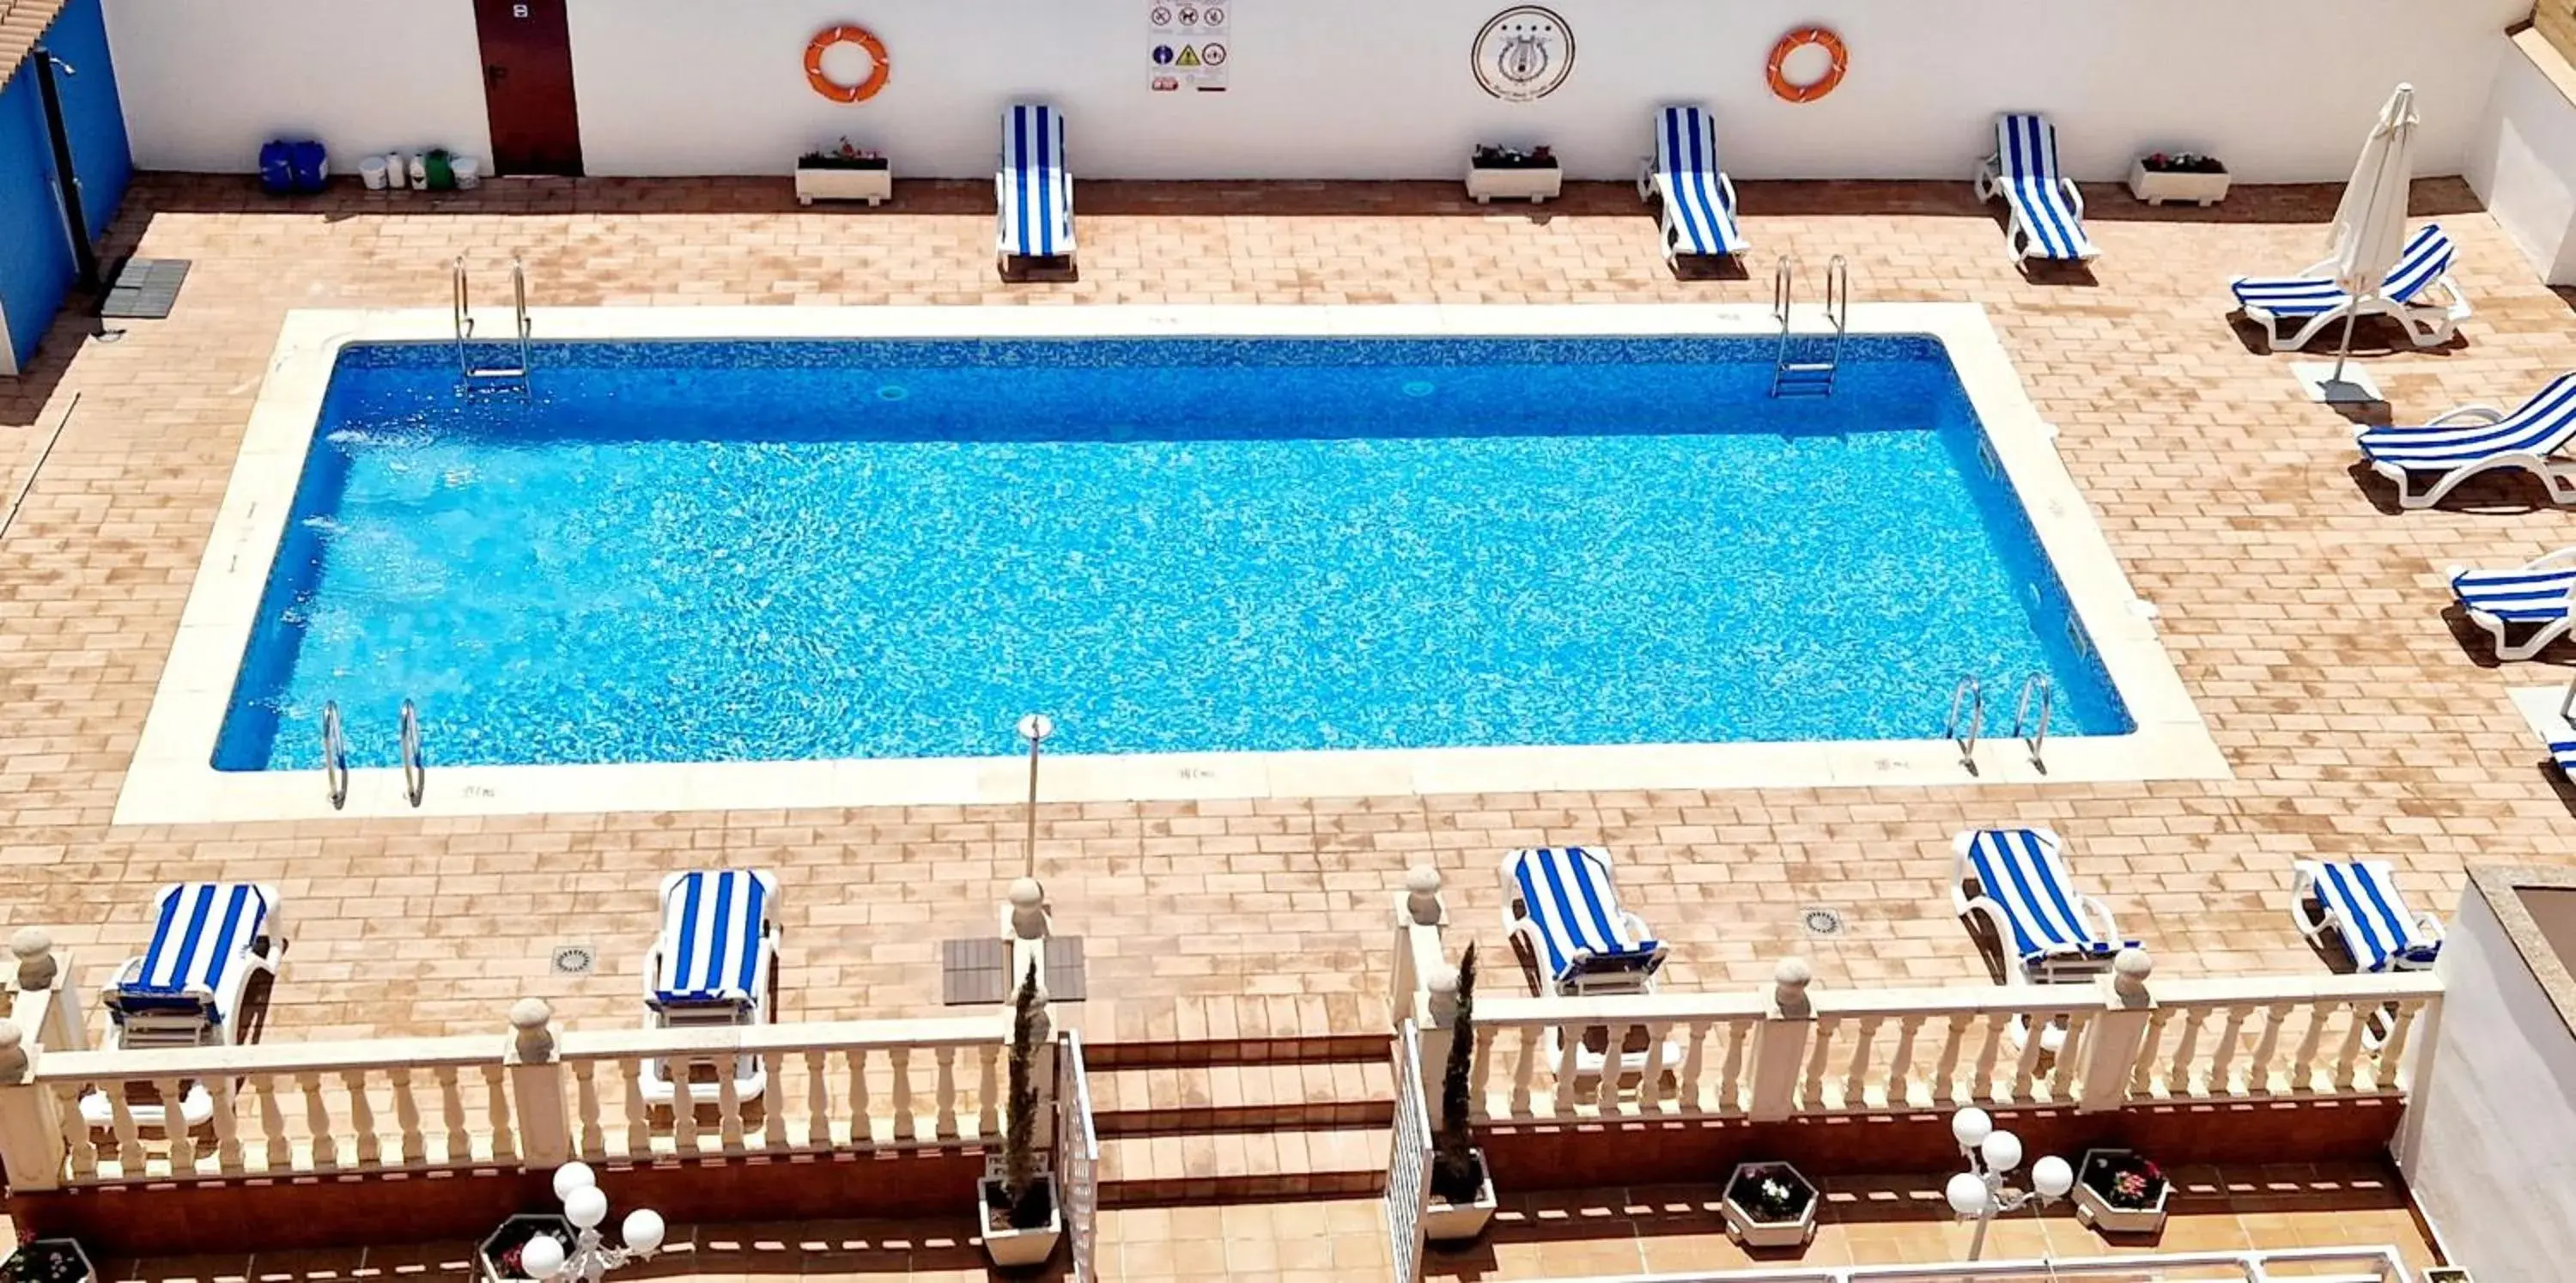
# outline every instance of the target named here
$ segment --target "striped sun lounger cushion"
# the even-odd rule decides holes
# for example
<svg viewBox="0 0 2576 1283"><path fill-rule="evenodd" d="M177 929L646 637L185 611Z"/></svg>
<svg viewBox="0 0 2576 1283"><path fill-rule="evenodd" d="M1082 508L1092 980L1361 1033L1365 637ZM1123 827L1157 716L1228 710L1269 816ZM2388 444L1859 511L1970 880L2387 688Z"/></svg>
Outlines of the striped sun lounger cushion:
<svg viewBox="0 0 2576 1283"><path fill-rule="evenodd" d="M1662 110L1658 126L1656 179L1677 237L1675 252L1687 255L1734 255L1745 247L1733 206L1721 179L1714 120L1697 106L1675 106Z"/></svg>
<svg viewBox="0 0 2576 1283"><path fill-rule="evenodd" d="M2107 955L2117 950L2117 943L2091 935L2069 887L2056 845L2034 830L1985 830L1975 834L1968 851L1969 863L1984 896L2001 906L2012 938L2010 944L2015 956L2025 960L2064 955Z"/></svg>
<svg viewBox="0 0 2576 1283"><path fill-rule="evenodd" d="M2375 862L2319 863L2315 882L2317 898L2341 933L2361 970L2376 973L2399 961L2417 966L2431 961L2440 946L2437 939L2428 935L2397 889L2390 864Z"/></svg>
<svg viewBox="0 0 2576 1283"><path fill-rule="evenodd" d="M2394 427L2366 430L2355 439L2367 459L2411 469L2443 470L2509 454L2549 455L2565 448L2576 435L2576 373L2561 375L2521 407L2495 422L2441 427Z"/></svg>
<svg viewBox="0 0 2576 1283"><path fill-rule="evenodd" d="M2569 592L2576 587L2576 568L2549 568L2534 570L2469 570L2454 577L2451 585L2460 605L2510 623L2545 623L2566 617L2569 612Z"/></svg>
<svg viewBox="0 0 2576 1283"><path fill-rule="evenodd" d="M756 996L760 982L759 970L770 890L766 876L755 872L689 872L672 885L664 900L664 923L654 984L657 1000L667 1002L746 1001Z"/></svg>
<svg viewBox="0 0 2576 1283"><path fill-rule="evenodd" d="M2097 253L2085 232L2080 217L2068 204L2063 193L2053 126L2038 115L2007 115L1999 121L2000 190L2017 212L2043 258L2063 260L2083 259Z"/></svg>
<svg viewBox="0 0 2576 1283"><path fill-rule="evenodd" d="M248 883L191 883L165 888L156 900L156 920L150 944L133 976L113 986L104 998L115 1012L176 1011L202 1010L218 1021L223 1017L213 1006L228 971L262 938L271 906L263 889Z"/></svg>
<svg viewBox="0 0 2576 1283"><path fill-rule="evenodd" d="M2552 739L2546 744L2552 761L2563 775L2572 781L2576 781L2576 739Z"/></svg>
<svg viewBox="0 0 2576 1283"><path fill-rule="evenodd" d="M1020 103L1009 108L1004 119L1001 198L1007 253L1023 257L1051 257L1073 253L1073 231L1067 193L1062 116L1049 105Z"/></svg>
<svg viewBox="0 0 2576 1283"><path fill-rule="evenodd" d="M2240 304L2283 316L2310 316L2335 311L2352 301L2330 278L2250 278L2234 283L2233 290ZM2384 280L2382 293L2392 301L2406 304L2448 273L2457 248L2438 225L2429 224L2410 237L2398 263Z"/></svg>
<svg viewBox="0 0 2576 1283"><path fill-rule="evenodd" d="M1512 874L1552 978L1561 983L1600 960L1618 960L1625 966L1650 965L1664 950L1659 940L1637 937L1619 906L1603 854L1584 847L1527 849L1513 854Z"/></svg>

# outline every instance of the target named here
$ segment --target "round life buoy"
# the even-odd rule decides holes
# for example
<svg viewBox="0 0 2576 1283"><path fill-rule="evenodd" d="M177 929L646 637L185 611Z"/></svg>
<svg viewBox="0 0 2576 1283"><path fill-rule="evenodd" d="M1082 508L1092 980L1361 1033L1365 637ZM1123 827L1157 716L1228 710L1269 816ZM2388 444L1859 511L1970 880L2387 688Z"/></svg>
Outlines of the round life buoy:
<svg viewBox="0 0 2576 1283"><path fill-rule="evenodd" d="M804 63L810 86L819 94L838 103L850 104L867 101L881 91L890 79L890 59L884 43L866 29L853 25L842 25L819 32L807 46ZM823 70L823 57L830 48L843 43L856 43L872 58L872 68L866 78L854 85L836 81Z"/></svg>
<svg viewBox="0 0 2576 1283"><path fill-rule="evenodd" d="M1794 104L1808 103L1826 96L1839 85L1847 73L1848 57L1846 43L1834 32L1820 26L1794 31L1783 37L1771 52L1767 70L1770 89L1780 98ZM1784 70L1787 59L1798 50L1811 45L1820 46L1830 55L1828 72L1812 82L1801 84L1788 80Z"/></svg>

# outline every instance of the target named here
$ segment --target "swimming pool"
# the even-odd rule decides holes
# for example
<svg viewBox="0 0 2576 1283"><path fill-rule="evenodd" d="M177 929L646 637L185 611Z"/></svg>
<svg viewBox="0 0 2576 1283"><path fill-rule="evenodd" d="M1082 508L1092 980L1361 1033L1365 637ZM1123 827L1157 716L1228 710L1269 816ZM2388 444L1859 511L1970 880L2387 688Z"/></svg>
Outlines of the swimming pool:
<svg viewBox="0 0 2576 1283"><path fill-rule="evenodd" d="M324 702L341 708L356 764L393 764L395 709L415 700L433 763L465 766L958 757L1010 753L1022 712L1052 713L1059 752L1107 754L1938 739L1958 680L1973 674L2004 704L2032 672L2054 684L2056 735L2117 736L2135 729L1939 341L1902 335L1854 338L1832 398L1770 398L1773 343L1758 337L1665 335L1556 337L925 339L540 343L529 395L463 394L446 344L358 343L340 347L224 710L212 764L230 773L313 769Z"/></svg>

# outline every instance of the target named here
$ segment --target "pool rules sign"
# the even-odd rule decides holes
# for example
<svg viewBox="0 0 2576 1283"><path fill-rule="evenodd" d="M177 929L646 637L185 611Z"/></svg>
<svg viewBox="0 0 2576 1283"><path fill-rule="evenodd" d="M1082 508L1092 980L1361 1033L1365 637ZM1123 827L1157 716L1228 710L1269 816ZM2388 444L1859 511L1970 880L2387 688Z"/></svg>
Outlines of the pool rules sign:
<svg viewBox="0 0 2576 1283"><path fill-rule="evenodd" d="M1161 92L1223 92L1227 87L1231 51L1230 0L1201 3L1192 0L1147 0L1152 91Z"/></svg>

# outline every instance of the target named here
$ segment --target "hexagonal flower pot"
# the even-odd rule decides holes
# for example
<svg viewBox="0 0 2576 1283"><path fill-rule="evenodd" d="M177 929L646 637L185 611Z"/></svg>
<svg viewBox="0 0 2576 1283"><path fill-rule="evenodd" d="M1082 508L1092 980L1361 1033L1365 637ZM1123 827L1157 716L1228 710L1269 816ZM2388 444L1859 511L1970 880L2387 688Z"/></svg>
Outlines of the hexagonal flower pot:
<svg viewBox="0 0 2576 1283"><path fill-rule="evenodd" d="M515 1283L533 1278L519 1264L519 1253L528 1241L541 1235L552 1236L568 1250L576 1243L577 1233L561 1214L521 1214L509 1217L480 1245L476 1258L479 1277L486 1283Z"/></svg>
<svg viewBox="0 0 2576 1283"><path fill-rule="evenodd" d="M1729 1236L1749 1249L1791 1249L1804 1247L1814 1236L1820 1199L1817 1188L1790 1165L1779 1161L1737 1164L1725 1186L1722 1213Z"/></svg>
<svg viewBox="0 0 2576 1283"><path fill-rule="evenodd" d="M96 1277L95 1268L78 1242L68 1238L34 1240L20 1246L7 1258L5 1276L7 1283L86 1283Z"/></svg>
<svg viewBox="0 0 2576 1283"><path fill-rule="evenodd" d="M2086 1150L2078 1167L2073 1196L2078 1219L2104 1234L2154 1235L2165 1223L2171 1184L2154 1165L2126 1148Z"/></svg>

